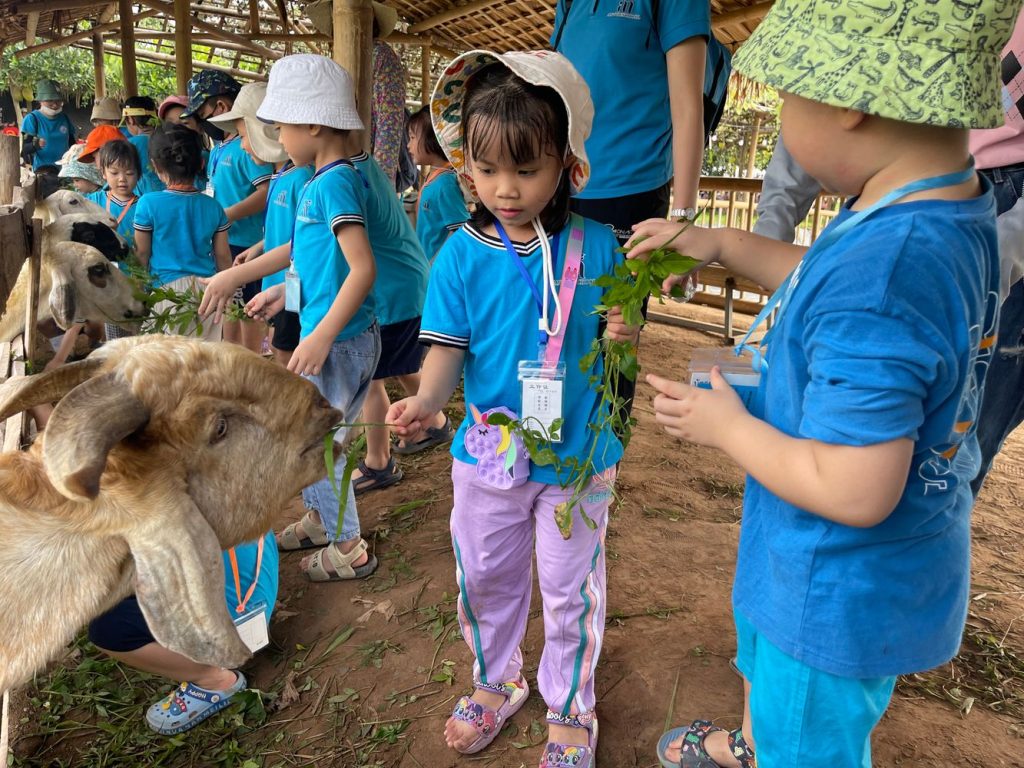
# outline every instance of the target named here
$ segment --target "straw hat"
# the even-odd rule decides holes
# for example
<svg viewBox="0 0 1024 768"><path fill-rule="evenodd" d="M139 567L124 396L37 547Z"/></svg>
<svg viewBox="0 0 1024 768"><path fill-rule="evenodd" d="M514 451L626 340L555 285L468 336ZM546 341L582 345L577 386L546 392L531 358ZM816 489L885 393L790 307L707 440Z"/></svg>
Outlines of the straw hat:
<svg viewBox="0 0 1024 768"><path fill-rule="evenodd" d="M316 0L307 4L304 10L315 28L321 33L329 36L333 35L333 0ZM396 9L379 2L373 1L372 5L374 17L377 23L378 31L378 37L383 38L387 36L394 30L398 23L398 13Z"/></svg>
<svg viewBox="0 0 1024 768"><path fill-rule="evenodd" d="M258 109L258 118L264 122L320 125L345 130L360 130L364 127L356 108L353 83L350 74L332 59L314 54L297 54L282 58L271 67L265 98Z"/></svg>
<svg viewBox="0 0 1024 768"><path fill-rule="evenodd" d="M278 140L278 129L256 118L257 111L264 102L268 87L266 83L250 83L242 87L235 100L232 109L226 113L210 118L209 122L216 124L230 133L234 133L235 123L238 119L244 122L247 140L254 154L264 163L281 163L287 159L287 154Z"/></svg>
<svg viewBox="0 0 1024 768"><path fill-rule="evenodd" d="M432 123L443 150L456 171L463 186L473 199L478 199L471 179L466 172L462 119L467 85L474 75L487 66L497 63L504 64L517 76L533 85L551 87L561 98L568 114L569 148L574 160L567 170L573 195L582 191L589 180L590 168L584 144L590 134L594 115L594 107L587 84L564 55L551 51L512 52L500 54L484 50L474 50L457 57L447 67L437 82L430 103Z"/></svg>
<svg viewBox="0 0 1024 768"><path fill-rule="evenodd" d="M111 97L104 97L95 101L91 113L90 120L107 120L120 121L121 117L121 108L119 102L115 99Z"/></svg>
<svg viewBox="0 0 1024 768"><path fill-rule="evenodd" d="M924 7L911 9L907 3L871 4L839 2L832 0L778 0L748 41L741 46L733 62L737 70L751 79L814 101L906 122L962 128L989 128L1003 125L1000 68L1001 52L1010 35L1022 3L1018 0L928 0Z"/></svg>

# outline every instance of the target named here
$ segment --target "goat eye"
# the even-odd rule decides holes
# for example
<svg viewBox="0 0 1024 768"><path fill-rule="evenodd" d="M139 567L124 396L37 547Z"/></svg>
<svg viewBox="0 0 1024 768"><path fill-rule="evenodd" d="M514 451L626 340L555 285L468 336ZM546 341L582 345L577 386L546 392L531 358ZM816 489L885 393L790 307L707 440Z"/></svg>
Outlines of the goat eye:
<svg viewBox="0 0 1024 768"><path fill-rule="evenodd" d="M228 423L226 418L222 416L218 418L215 426L214 433L211 439L211 442L216 442L222 439L226 436L228 429Z"/></svg>
<svg viewBox="0 0 1024 768"><path fill-rule="evenodd" d="M109 274L109 268L105 265L94 265L88 268L88 274L93 277L101 277L105 276Z"/></svg>

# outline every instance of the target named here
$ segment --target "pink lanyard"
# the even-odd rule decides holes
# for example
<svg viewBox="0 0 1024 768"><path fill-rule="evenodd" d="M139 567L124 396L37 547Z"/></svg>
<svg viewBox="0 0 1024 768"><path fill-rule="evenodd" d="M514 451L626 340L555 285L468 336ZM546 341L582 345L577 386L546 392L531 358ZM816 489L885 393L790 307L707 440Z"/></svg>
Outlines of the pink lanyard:
<svg viewBox="0 0 1024 768"><path fill-rule="evenodd" d="M562 320L558 333L548 339L543 360L545 368L554 368L559 361L578 281L582 259L583 229L582 219L576 214L572 214L564 267L559 292L559 302Z"/></svg>

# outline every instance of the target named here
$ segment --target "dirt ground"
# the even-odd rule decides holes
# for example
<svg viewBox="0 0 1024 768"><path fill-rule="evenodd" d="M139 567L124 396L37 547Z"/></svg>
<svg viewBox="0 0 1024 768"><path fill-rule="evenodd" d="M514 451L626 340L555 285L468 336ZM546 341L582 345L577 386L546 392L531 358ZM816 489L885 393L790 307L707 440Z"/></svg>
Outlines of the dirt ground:
<svg viewBox="0 0 1024 768"><path fill-rule="evenodd" d="M454 622L454 565L448 534L450 456L442 449L402 461L407 478L397 486L359 499L364 528L376 531L375 547L382 566L374 577L360 584L309 585L298 572L299 554L282 555L281 603L271 631L276 648L256 659L248 670L252 686L290 698L249 740L249 768L266 765L443 767L472 765L534 768L544 743L544 705L536 692L490 749L475 757L460 757L446 748L440 732L454 702L471 685L470 656ZM742 710L742 684L727 666L735 647L729 597L738 535L743 476L723 455L677 442L654 427L650 387L640 385L635 411L639 423L620 475L621 502L609 525L609 614L598 680L600 732L598 764L614 768L658 766L653 747L665 726L703 717L734 727ZM1021 712L1024 641L1024 579L1021 549L1024 460L1024 434L1016 435L998 459L975 512L974 569L968 655L935 673L902 683L873 741L876 766L1024 766ZM681 377L692 348L716 344L714 336L653 324L644 333L640 359L646 371ZM531 685L543 642L537 595L524 646ZM41 741L34 739L15 745L25 764L50 765L31 758Z"/></svg>

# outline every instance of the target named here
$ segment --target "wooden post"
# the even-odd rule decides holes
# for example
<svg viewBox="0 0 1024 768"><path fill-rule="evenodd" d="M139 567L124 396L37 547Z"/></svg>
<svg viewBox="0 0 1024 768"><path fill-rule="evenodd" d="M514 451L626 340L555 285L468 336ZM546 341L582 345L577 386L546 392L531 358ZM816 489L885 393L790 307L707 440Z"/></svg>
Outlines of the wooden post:
<svg viewBox="0 0 1024 768"><path fill-rule="evenodd" d="M187 84L192 76L191 16L189 6L189 0L174 0L174 23L177 88L177 94L187 94ZM258 7L254 0L251 5Z"/></svg>
<svg viewBox="0 0 1024 768"><path fill-rule="evenodd" d="M105 83L105 68L103 44L103 37L102 33L97 33L92 35L92 50L94 66L95 80L95 96L97 100L106 96Z"/></svg>
<svg viewBox="0 0 1024 768"><path fill-rule="evenodd" d="M119 13L121 29L121 44L123 52L122 60L124 83L128 96L138 96L138 81L135 54L134 24L132 0L118 0Z"/></svg>
<svg viewBox="0 0 1024 768"><path fill-rule="evenodd" d="M333 0L333 59L349 72L355 85L357 109L365 127L363 143L366 150L370 151L372 90L372 51L374 43L372 36L372 24L373 16L371 0Z"/></svg>
<svg viewBox="0 0 1024 768"><path fill-rule="evenodd" d="M429 104L432 90L430 62L431 56L431 49L430 45L426 44L421 47L421 78L422 84L421 103L424 107Z"/></svg>
<svg viewBox="0 0 1024 768"><path fill-rule="evenodd" d="M754 122L751 132L747 163L746 178L752 178L756 162L757 145L759 140L760 128L762 117L759 113L754 115Z"/></svg>
<svg viewBox="0 0 1024 768"><path fill-rule="evenodd" d="M18 136L0 135L0 206L12 204L14 187L20 185L20 161L19 140Z"/></svg>
<svg viewBox="0 0 1024 768"><path fill-rule="evenodd" d="M37 324L41 262L42 221L38 218L31 219L32 227L32 239L30 244L29 261L28 299L26 307L26 322L23 336L24 344L24 361L32 360L36 348Z"/></svg>
<svg viewBox="0 0 1024 768"><path fill-rule="evenodd" d="M40 16L40 11L31 11L26 18L26 30L25 45L30 46L34 44Z"/></svg>

